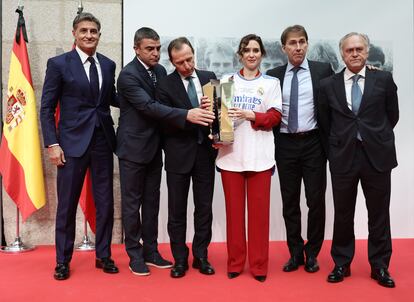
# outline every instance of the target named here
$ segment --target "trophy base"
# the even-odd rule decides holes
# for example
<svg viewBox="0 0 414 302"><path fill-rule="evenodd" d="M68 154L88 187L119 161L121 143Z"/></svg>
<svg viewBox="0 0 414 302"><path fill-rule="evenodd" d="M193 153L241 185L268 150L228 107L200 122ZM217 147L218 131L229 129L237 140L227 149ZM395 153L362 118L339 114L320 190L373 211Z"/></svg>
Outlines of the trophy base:
<svg viewBox="0 0 414 302"><path fill-rule="evenodd" d="M213 137L213 143L219 145L229 145L233 143L234 141L234 137L233 133L227 133L229 134L224 134L218 135L220 134L214 134Z"/></svg>

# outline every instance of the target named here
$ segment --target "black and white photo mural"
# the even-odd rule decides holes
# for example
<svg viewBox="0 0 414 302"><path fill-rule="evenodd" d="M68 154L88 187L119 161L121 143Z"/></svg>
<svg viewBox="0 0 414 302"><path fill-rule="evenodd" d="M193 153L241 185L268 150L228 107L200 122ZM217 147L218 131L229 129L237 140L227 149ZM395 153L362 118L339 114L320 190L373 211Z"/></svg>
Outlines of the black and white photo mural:
<svg viewBox="0 0 414 302"><path fill-rule="evenodd" d="M132 44L134 34L137 29L144 26L154 28L161 37L162 50L160 63L171 73L174 69L168 58L167 47L171 39L183 36L189 38L195 50L197 68L214 71L219 78L225 74L238 71L240 67L236 52L241 36L252 33L261 36L268 54L261 62L261 71L264 72L279 65L286 64L287 60L280 43L280 35L286 27L296 24L304 25L309 37L307 59L329 62L336 73L344 68L338 45L341 38L349 32L360 32L368 35L371 41L368 63L381 69L392 72L398 91L400 111L400 120L395 130L398 165L392 172L392 193L390 209L393 238L414 237L414 151L413 133L414 129L414 37L413 0L386 1L368 0L342 0L320 1L298 0L293 2L288 0L258 0L249 4L234 0L211 0L205 3L188 0L158 0L156 5L140 1L123 0L123 37L124 45L123 64L127 64L134 56ZM276 173L272 176L270 236L271 240L286 240L278 178ZM225 219L224 198L220 174L216 173L213 207L213 241L225 241ZM355 233L357 238L367 238L367 213L362 191L358 196L355 218ZM167 188L164 175L161 186L161 198L159 228L160 242L169 241L166 230L167 218ZM332 237L333 223L333 205L329 171L326 195L326 224L325 235L328 240ZM190 242L193 235L193 203L190 191L189 198L187 237ZM302 192L302 219L306 219L307 208L305 204L304 192ZM306 236L306 228L302 228L302 235Z"/></svg>

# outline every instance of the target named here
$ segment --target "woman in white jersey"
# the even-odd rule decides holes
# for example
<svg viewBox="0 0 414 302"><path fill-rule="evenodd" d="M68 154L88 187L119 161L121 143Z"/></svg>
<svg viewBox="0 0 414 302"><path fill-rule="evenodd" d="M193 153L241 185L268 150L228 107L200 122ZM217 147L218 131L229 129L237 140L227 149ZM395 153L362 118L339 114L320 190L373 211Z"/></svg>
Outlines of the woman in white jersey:
<svg viewBox="0 0 414 302"><path fill-rule="evenodd" d="M262 58L266 54L261 38L253 34L249 34L241 39L237 53L244 68L232 75L234 82L234 93L233 108L228 111L234 122L234 143L220 147L216 163L221 172L223 187L225 195L227 224L227 242L228 258L227 265L228 277L232 279L240 275L244 268L247 254L249 260L250 270L255 279L262 282L266 280L268 264L269 232L270 183L275 164L274 153L274 140L272 128L280 122L282 108L281 89L278 79L262 74L259 69ZM248 243L246 248L245 219L246 198L247 196L248 220Z"/></svg>

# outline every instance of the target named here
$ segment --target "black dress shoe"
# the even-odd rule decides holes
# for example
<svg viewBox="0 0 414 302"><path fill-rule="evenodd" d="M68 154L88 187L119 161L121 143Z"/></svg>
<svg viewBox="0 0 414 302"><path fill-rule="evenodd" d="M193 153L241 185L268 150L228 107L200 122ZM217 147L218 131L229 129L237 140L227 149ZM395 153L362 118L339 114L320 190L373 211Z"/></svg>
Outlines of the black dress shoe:
<svg viewBox="0 0 414 302"><path fill-rule="evenodd" d="M390 288L394 288L395 287L395 283L393 279L391 277L387 269L385 268L382 268L378 269L372 269L371 272L371 278L377 281L379 285Z"/></svg>
<svg viewBox="0 0 414 302"><path fill-rule="evenodd" d="M333 283L342 282L344 279L344 277L347 277L351 275L351 271L349 266L335 266L333 270L328 276L327 281L331 283Z"/></svg>
<svg viewBox="0 0 414 302"><path fill-rule="evenodd" d="M299 266L304 264L304 260L303 256L292 256L288 261L288 262L284 264L283 269L284 272L289 272L297 270Z"/></svg>
<svg viewBox="0 0 414 302"><path fill-rule="evenodd" d="M207 258L194 258L193 262L192 267L199 270L200 273L207 275L211 275L215 274L215 271L211 264L208 262Z"/></svg>
<svg viewBox="0 0 414 302"><path fill-rule="evenodd" d="M260 282L264 282L266 279L266 275L257 275L259 276L254 276L255 279Z"/></svg>
<svg viewBox="0 0 414 302"><path fill-rule="evenodd" d="M239 276L241 274L237 272L228 272L227 275L229 279L233 279Z"/></svg>
<svg viewBox="0 0 414 302"><path fill-rule="evenodd" d="M184 263L175 263L172 269L171 268L170 276L173 278L180 278L185 276L186 272L188 269L188 264Z"/></svg>
<svg viewBox="0 0 414 302"><path fill-rule="evenodd" d="M54 274L54 278L57 280L65 280L69 278L70 274L69 264L65 263L58 263L55 268Z"/></svg>
<svg viewBox="0 0 414 302"><path fill-rule="evenodd" d="M119 272L118 268L116 267L114 262L111 258L107 257L105 258L97 258L95 262L95 267L103 270L105 273L114 274Z"/></svg>
<svg viewBox="0 0 414 302"><path fill-rule="evenodd" d="M319 265L317 260L316 257L312 256L310 256L306 258L305 266L304 268L306 272L313 273L319 271Z"/></svg>

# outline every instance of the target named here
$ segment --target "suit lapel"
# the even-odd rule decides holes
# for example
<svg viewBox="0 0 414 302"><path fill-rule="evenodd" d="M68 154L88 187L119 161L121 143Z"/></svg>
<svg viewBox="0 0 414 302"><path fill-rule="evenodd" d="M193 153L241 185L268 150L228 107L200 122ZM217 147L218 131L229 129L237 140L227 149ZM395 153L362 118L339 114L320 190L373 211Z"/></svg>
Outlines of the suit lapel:
<svg viewBox="0 0 414 302"><path fill-rule="evenodd" d="M109 79L108 74L109 76L110 72L108 68L109 66L104 59L98 52L97 55L99 63L101 70L102 79L102 83L99 95L98 103L101 103L104 92L107 87L107 83L106 83Z"/></svg>
<svg viewBox="0 0 414 302"><path fill-rule="evenodd" d="M80 89L81 93L86 95L87 99L93 101L92 93L88 78L85 71L83 64L78 54L75 49L73 49L70 54L70 62L69 67L70 65L70 71L74 80L79 85L77 85Z"/></svg>
<svg viewBox="0 0 414 302"><path fill-rule="evenodd" d="M318 95L317 97L317 93L319 86L319 81L320 79L319 72L317 69L316 65L313 64L313 62L308 60L309 68L311 76L312 85L313 95L315 106Z"/></svg>
<svg viewBox="0 0 414 302"><path fill-rule="evenodd" d="M199 78L199 79L201 86L203 86L209 82L210 80L205 73L202 72L198 70L195 70L198 78Z"/></svg>
<svg viewBox="0 0 414 302"><path fill-rule="evenodd" d="M166 74L163 68L160 67L162 66L158 64L156 65L155 65L153 70L154 70L157 80L158 81L164 77L166 76Z"/></svg>
<svg viewBox="0 0 414 302"><path fill-rule="evenodd" d="M339 102L340 107L345 111L343 112L353 112L349 108L347 103L345 87L344 78L344 69L343 71L339 73L334 76L334 90L336 95Z"/></svg>
<svg viewBox="0 0 414 302"><path fill-rule="evenodd" d="M152 82L152 80L147 70L146 69L136 57L135 56L134 60L136 64L134 65L136 66L141 78L145 81L144 82L147 86L146 92L151 91L151 93L152 97L154 93L154 86Z"/></svg>
<svg viewBox="0 0 414 302"><path fill-rule="evenodd" d="M277 70L278 73L276 75L277 78L279 79L281 88L283 92L283 87L284 79L287 68L287 64L285 64L285 65L281 67L281 68Z"/></svg>
<svg viewBox="0 0 414 302"><path fill-rule="evenodd" d="M364 88L364 93L363 93L360 106L359 111L363 110L364 107L366 107L367 103L369 100L375 85L375 81L376 81L375 75L372 71L367 68L366 69L365 81Z"/></svg>
<svg viewBox="0 0 414 302"><path fill-rule="evenodd" d="M192 109L193 107L189 98L187 92L183 83L181 77L177 71L176 69L172 74L173 81L172 86L172 87L176 92L176 96L177 94L178 101L183 102L184 106L188 109Z"/></svg>

